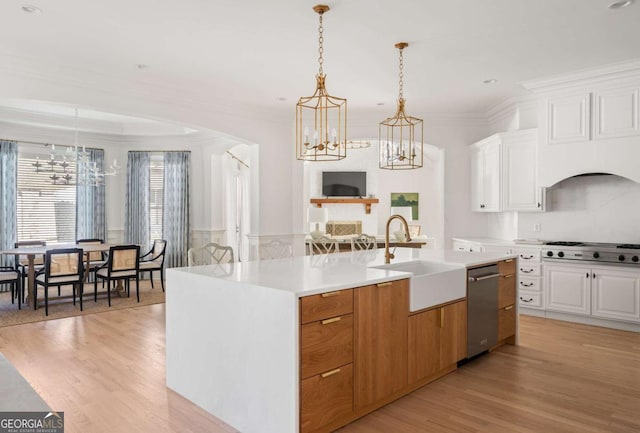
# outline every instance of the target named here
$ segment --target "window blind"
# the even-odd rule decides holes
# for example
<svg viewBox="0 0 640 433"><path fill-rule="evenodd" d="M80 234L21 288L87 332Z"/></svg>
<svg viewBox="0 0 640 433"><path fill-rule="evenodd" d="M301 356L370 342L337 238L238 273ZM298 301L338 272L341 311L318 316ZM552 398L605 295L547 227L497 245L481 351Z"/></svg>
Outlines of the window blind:
<svg viewBox="0 0 640 433"><path fill-rule="evenodd" d="M51 178L52 172L46 162L49 158L49 154L45 152L39 153L19 153L18 158L17 193L17 241L36 240L44 240L48 243L69 242L75 242L76 189L75 185L54 184ZM42 166L37 173L34 165L37 160L37 156Z"/></svg>
<svg viewBox="0 0 640 433"><path fill-rule="evenodd" d="M163 209L163 196L164 166L163 155L152 155L150 163L150 207L149 211L150 217L150 240L162 239Z"/></svg>

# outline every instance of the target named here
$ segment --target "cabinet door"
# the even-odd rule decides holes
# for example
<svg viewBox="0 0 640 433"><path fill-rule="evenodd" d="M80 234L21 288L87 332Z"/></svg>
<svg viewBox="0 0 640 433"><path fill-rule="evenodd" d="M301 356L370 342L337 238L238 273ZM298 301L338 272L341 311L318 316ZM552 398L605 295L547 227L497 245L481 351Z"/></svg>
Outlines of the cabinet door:
<svg viewBox="0 0 640 433"><path fill-rule="evenodd" d="M471 151L471 203L472 211L483 211L482 205L483 199L483 154L481 148L473 147Z"/></svg>
<svg viewBox="0 0 640 433"><path fill-rule="evenodd" d="M440 331L440 357L439 368L442 369L450 366L460 360L466 358L467 315L467 302L464 300L441 308L441 313L440 322L441 326Z"/></svg>
<svg viewBox="0 0 640 433"><path fill-rule="evenodd" d="M408 316L409 310L408 279L357 288L354 298L355 321L354 338L355 342L354 365L354 393L356 411L365 408L387 398L407 385L408 377L407 369L408 339Z"/></svg>
<svg viewBox="0 0 640 433"><path fill-rule="evenodd" d="M594 95L595 121L595 139L603 139L634 136L640 135L639 94L639 87L627 87L596 92Z"/></svg>
<svg viewBox="0 0 640 433"><path fill-rule="evenodd" d="M589 315L591 311L590 276L590 269L576 266L570 266L545 264L544 272L545 278L544 284L545 290L545 305L546 309L577 314Z"/></svg>
<svg viewBox="0 0 640 433"><path fill-rule="evenodd" d="M553 98L548 100L548 123L547 140L548 144L558 144L585 141L591 140L590 132L591 126L590 117L591 115L590 108L591 93L581 93L583 94Z"/></svg>
<svg viewBox="0 0 640 433"><path fill-rule="evenodd" d="M500 161L501 157L500 152L500 141L495 141L484 145L483 152L482 195L482 210L489 212L497 212L501 210L500 195L501 179L500 172Z"/></svg>
<svg viewBox="0 0 640 433"><path fill-rule="evenodd" d="M440 335L439 331L440 319L440 309L435 309L416 314L409 317L409 348L408 369L409 383L415 383L436 373L439 369L440 358L439 354L440 350Z"/></svg>
<svg viewBox="0 0 640 433"><path fill-rule="evenodd" d="M409 317L409 330L408 369L409 383L412 384L433 375L466 357L467 311L467 301L459 302L413 315Z"/></svg>
<svg viewBox="0 0 640 433"><path fill-rule="evenodd" d="M503 168L504 172L503 183L503 211L542 211L542 189L538 186L537 175L537 132L534 130L521 137L513 138L505 138L503 145Z"/></svg>
<svg viewBox="0 0 640 433"><path fill-rule="evenodd" d="M603 268L593 267L592 272L592 315L600 317L607 318L631 321L640 321L640 272L636 271L614 270L607 268Z"/></svg>

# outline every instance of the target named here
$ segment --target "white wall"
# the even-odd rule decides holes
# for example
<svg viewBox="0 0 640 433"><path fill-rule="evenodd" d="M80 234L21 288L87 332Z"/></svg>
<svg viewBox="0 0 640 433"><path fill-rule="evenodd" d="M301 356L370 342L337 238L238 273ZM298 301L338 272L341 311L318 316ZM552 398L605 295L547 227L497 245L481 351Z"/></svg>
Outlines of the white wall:
<svg viewBox="0 0 640 433"><path fill-rule="evenodd" d="M424 163L422 169L410 170L384 170L379 168L377 138L370 140L372 144L369 148L348 150L346 158L340 161L317 163L307 162L304 167L307 170L309 197L322 197L322 171L363 171L367 173L367 194L379 199L379 203L372 205L371 214L366 214L364 205L327 204L322 206L328 209L330 220L361 220L363 233L375 235L384 233L386 221L390 215L390 193L395 192L419 192L419 219L410 223L421 225L422 230L421 234L437 238L441 243L444 235L443 222L443 192L444 152L434 146L426 145Z"/></svg>
<svg viewBox="0 0 640 433"><path fill-rule="evenodd" d="M589 176L570 178L560 182L547 191L548 201L552 210L544 213L519 213L518 236L522 238L536 238L552 240L630 243L640 243L640 229L638 223L638 215L640 211L640 184L618 176L610 175L606 176ZM532 230L535 223L541 224L541 232L537 233Z"/></svg>

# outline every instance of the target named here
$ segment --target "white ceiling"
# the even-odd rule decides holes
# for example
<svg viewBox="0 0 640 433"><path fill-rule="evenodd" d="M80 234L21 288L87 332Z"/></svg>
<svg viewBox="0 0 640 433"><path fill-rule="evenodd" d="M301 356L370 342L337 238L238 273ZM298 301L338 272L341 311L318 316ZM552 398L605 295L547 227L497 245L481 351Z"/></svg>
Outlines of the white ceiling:
<svg viewBox="0 0 640 433"><path fill-rule="evenodd" d="M429 113L483 113L493 105L509 97L524 93L519 82L640 57L640 0L625 9L608 10L609 0L337 0L328 2L332 10L325 15L325 70L329 93L348 98L350 108L393 111L398 90L398 56L393 44L402 40L411 43L405 51L405 94L409 114L420 116ZM194 95L202 99L293 112L298 97L313 93L317 68L317 16L311 9L317 1L303 0L242 1L238 0L119 0L97 1L75 0L5 0L0 3L0 63L10 63L19 57L55 71L56 64L73 69L90 81L106 76L128 84L145 83ZM27 14L20 9L26 1L42 9L42 14ZM482 84L483 79L498 78L496 85ZM149 65L148 69L137 69L140 63Z"/></svg>

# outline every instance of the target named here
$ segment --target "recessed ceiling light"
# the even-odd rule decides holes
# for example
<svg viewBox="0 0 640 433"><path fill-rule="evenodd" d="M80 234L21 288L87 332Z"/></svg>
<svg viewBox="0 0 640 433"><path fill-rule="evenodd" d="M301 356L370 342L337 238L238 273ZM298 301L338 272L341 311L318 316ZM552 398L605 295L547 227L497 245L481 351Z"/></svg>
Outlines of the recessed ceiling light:
<svg viewBox="0 0 640 433"><path fill-rule="evenodd" d="M278 97L277 100L278 102L282 102L287 101L287 98L283 97Z"/></svg>
<svg viewBox="0 0 640 433"><path fill-rule="evenodd" d="M498 80L494 78L490 79L488 79L483 81L484 84L492 84L497 83Z"/></svg>
<svg viewBox="0 0 640 433"><path fill-rule="evenodd" d="M39 14L42 12L41 9L35 6L31 5L24 5L20 8L25 12L28 13Z"/></svg>
<svg viewBox="0 0 640 433"><path fill-rule="evenodd" d="M137 68L142 70L143 69L148 69L149 67L149 65L145 64L136 64L136 66Z"/></svg>
<svg viewBox="0 0 640 433"><path fill-rule="evenodd" d="M618 0L609 4L608 7L610 9L619 9L624 8L632 4L634 0Z"/></svg>
<svg viewBox="0 0 640 433"><path fill-rule="evenodd" d="M382 106L386 103L382 102L379 102L375 104L378 106Z"/></svg>

